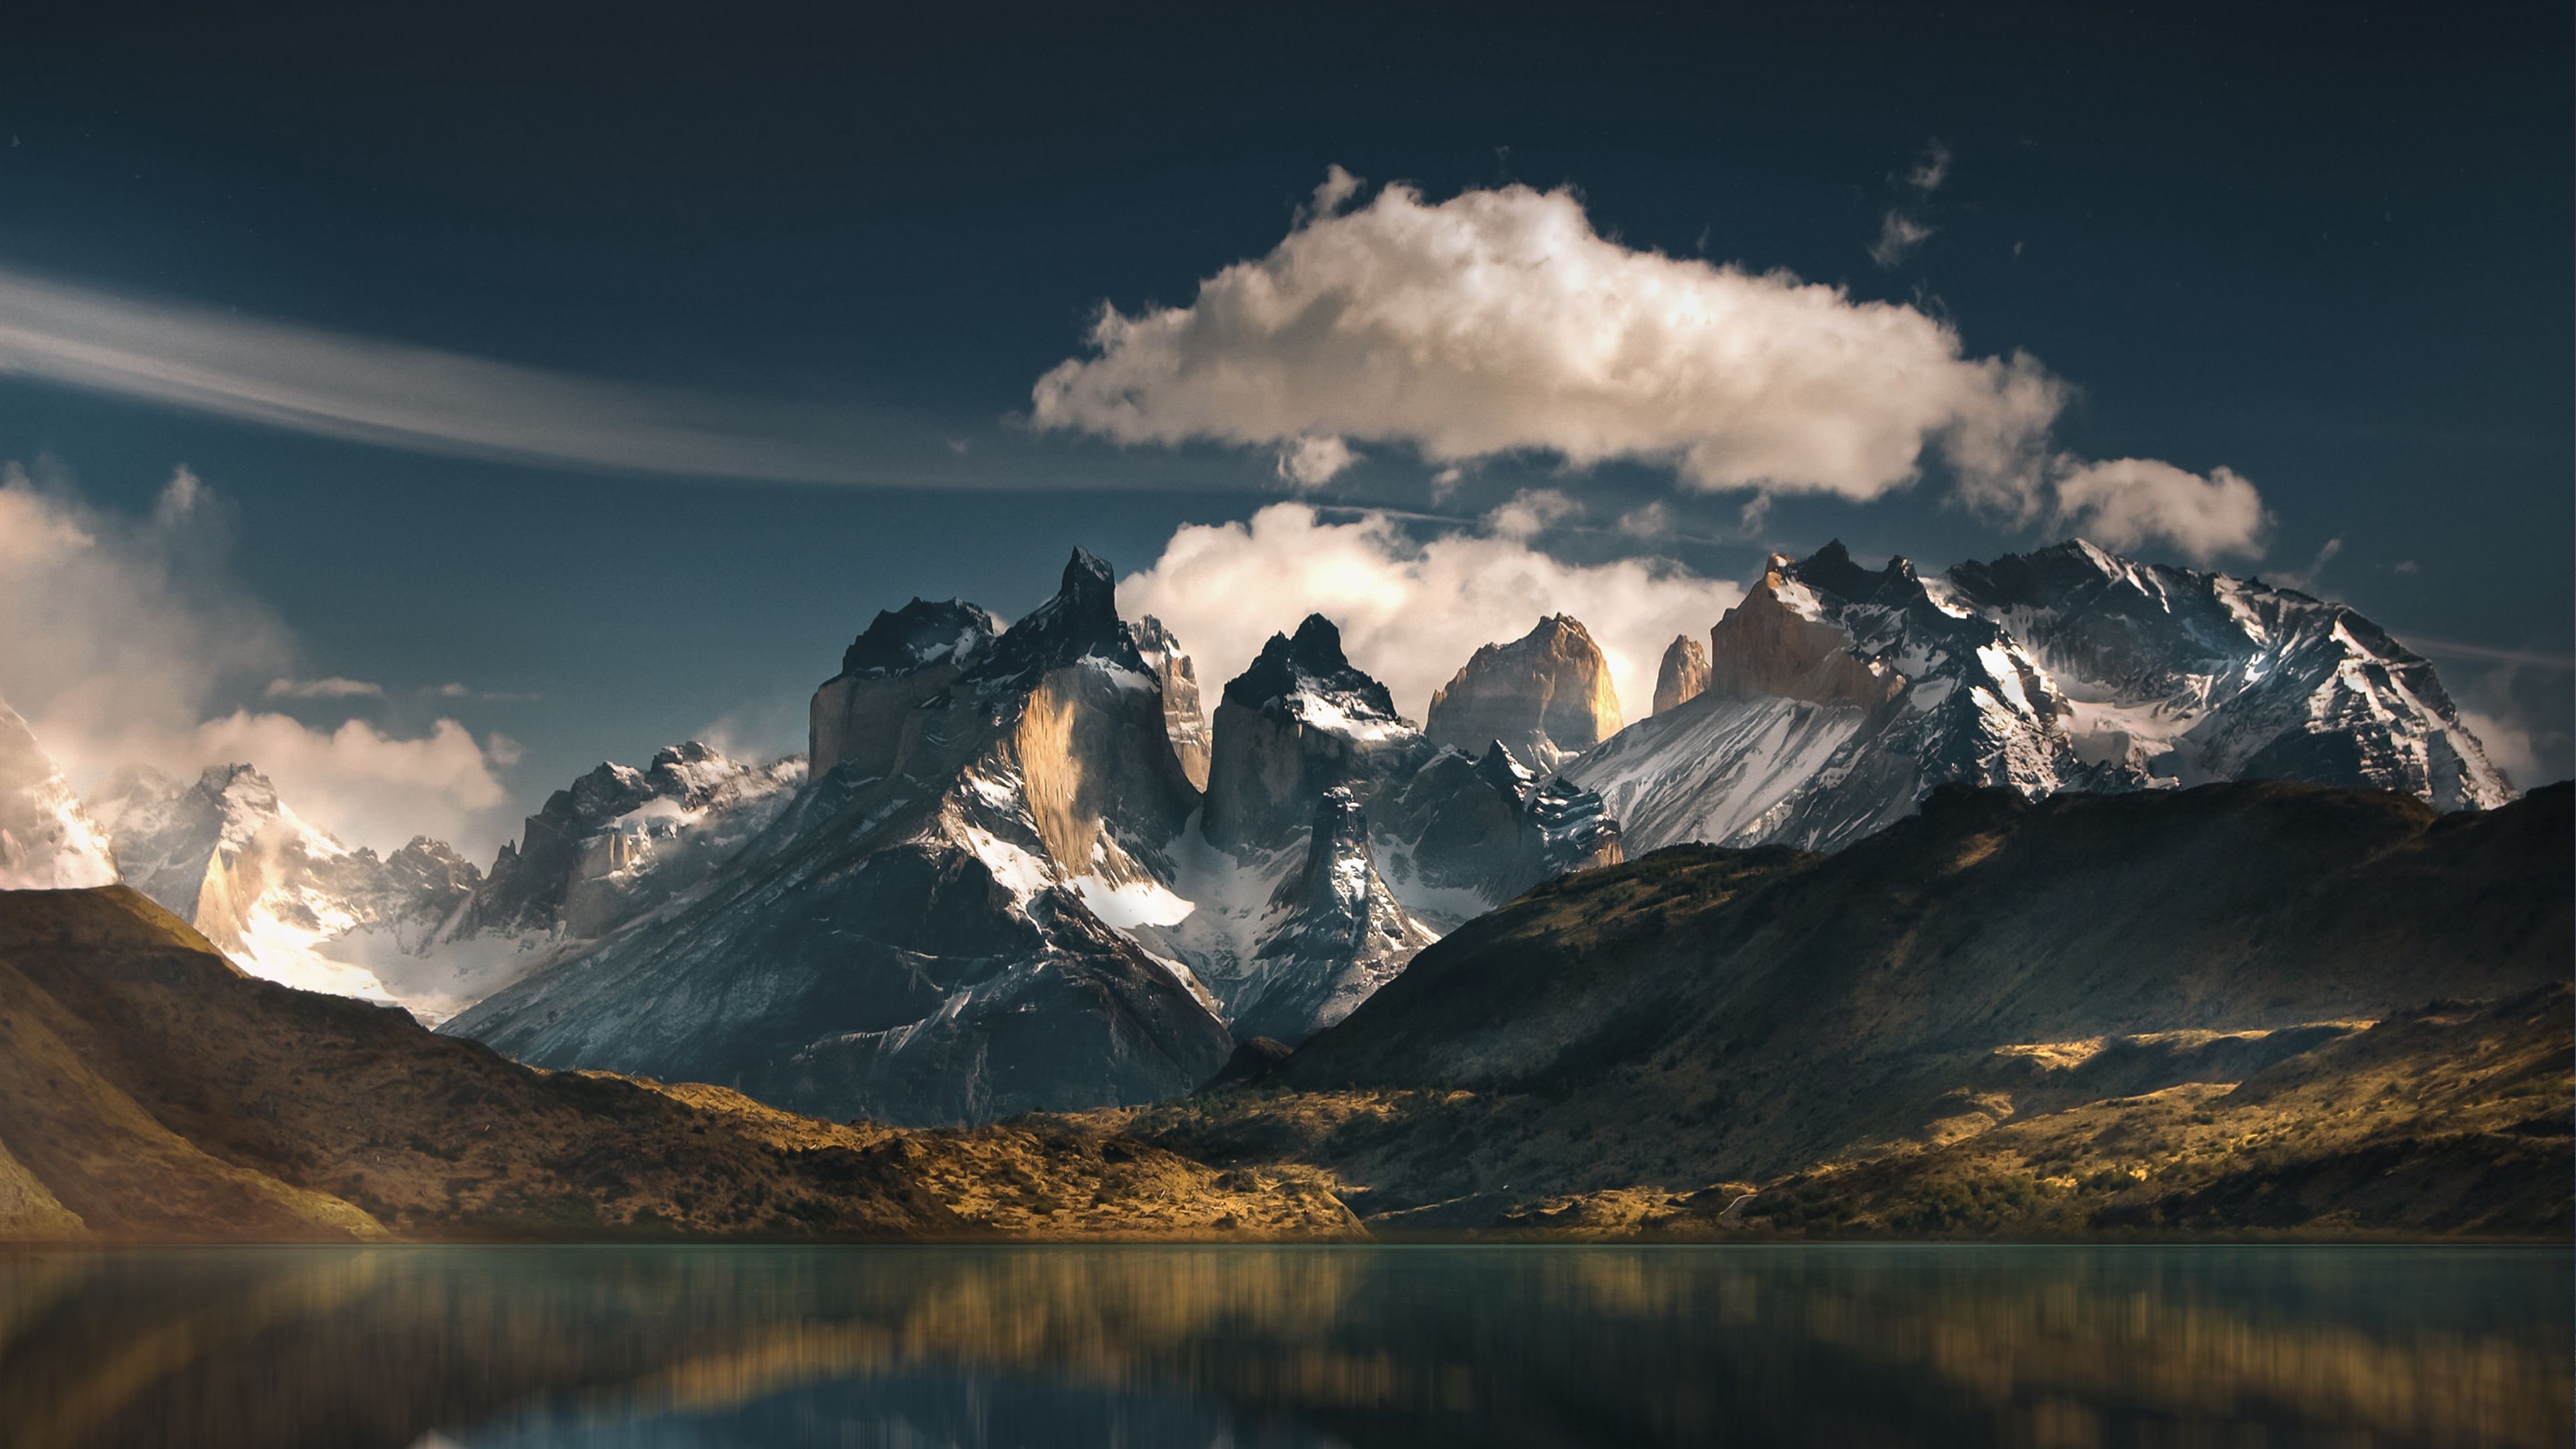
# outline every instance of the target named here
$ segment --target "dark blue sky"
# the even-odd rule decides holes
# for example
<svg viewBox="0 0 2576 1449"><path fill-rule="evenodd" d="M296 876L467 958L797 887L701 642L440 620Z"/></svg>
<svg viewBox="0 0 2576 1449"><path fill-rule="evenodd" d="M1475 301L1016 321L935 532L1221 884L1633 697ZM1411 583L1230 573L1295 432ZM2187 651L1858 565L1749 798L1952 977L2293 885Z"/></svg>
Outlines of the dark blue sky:
<svg viewBox="0 0 2576 1449"><path fill-rule="evenodd" d="M575 374L780 404L905 486L792 485L475 461L309 435L46 382L0 379L0 458L57 460L98 507L140 511L182 462L236 508L231 570L293 630L302 670L384 682L373 718L399 733L434 712L402 691L451 679L526 698L435 705L528 747L506 778L525 808L576 768L731 718L751 744L797 745L804 697L871 613L920 592L1025 610L1075 541L1142 568L1181 522L1237 519L1282 496L1267 451L1128 448L1018 427L1038 375L1077 353L1098 304L1187 303L1200 278L1277 245L1329 164L1442 197L1507 180L1578 187L1594 226L1631 247L1789 271L1948 318L1973 357L2027 350L2082 390L2057 435L2083 455L2230 467L2257 483L2276 521L2257 574L2300 569L2342 539L2316 583L2407 637L2564 659L2570 651L2576 49L2565 4L2429 10L1996 7L1714 7L1138 12L1113 21L1069 8L819 16L751 7L582 11L332 5L0 20L0 266L74 285ZM1934 566L2046 540L1911 491L1870 504L1787 498L1736 537L1738 499L1691 494L1640 464L1570 476L1527 459L1487 468L1441 506L1467 517L1534 480L1576 494L1599 516L1663 498L1678 530L1659 540L1571 532L1544 545L1578 557L1647 549L1728 579L1832 537ZM2444 658L2454 688L2533 734L2565 774L2568 673ZM1922 212L1935 234L1894 270L1867 254L1904 174L1937 138L1954 162ZM1380 448L1320 496L1425 509L1430 467Z"/></svg>

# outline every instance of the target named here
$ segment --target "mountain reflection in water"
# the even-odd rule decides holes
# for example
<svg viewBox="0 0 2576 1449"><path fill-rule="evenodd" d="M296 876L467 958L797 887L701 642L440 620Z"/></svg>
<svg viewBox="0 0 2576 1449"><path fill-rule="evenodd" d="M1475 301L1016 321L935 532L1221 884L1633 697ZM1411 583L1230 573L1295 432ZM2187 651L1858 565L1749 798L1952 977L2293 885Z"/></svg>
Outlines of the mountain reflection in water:
<svg viewBox="0 0 2576 1449"><path fill-rule="evenodd" d="M2278 1444L2564 1445L2570 1443L2575 1259L2560 1250L1845 1247L1747 1248L428 1248L21 1251L0 1256L0 1440L17 1449L152 1445L387 1446L1109 1445Z"/></svg>

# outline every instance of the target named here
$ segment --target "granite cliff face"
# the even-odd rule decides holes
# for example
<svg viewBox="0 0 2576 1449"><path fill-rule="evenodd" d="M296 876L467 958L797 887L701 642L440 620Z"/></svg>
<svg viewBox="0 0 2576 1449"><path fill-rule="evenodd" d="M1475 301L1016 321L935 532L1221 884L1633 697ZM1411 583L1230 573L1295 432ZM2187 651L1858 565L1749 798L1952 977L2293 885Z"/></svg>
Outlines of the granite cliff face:
<svg viewBox="0 0 2576 1449"><path fill-rule="evenodd" d="M1251 968L1228 1003L1231 1024L1238 1040L1302 1040L1319 1027L1339 1020L1401 971L1413 955L1437 936L1406 913L1375 867L1364 811L1350 789L1336 786L1319 799L1301 863L1280 882L1269 903L1277 920L1256 945Z"/></svg>
<svg viewBox="0 0 2576 1449"><path fill-rule="evenodd" d="M2425 663L2348 609L2246 580L2121 560L2080 541L1922 579L1901 557L1867 570L1836 543L1801 561L1775 555L1741 604L1712 628L1708 687L1562 767L1562 778L1601 793L1634 850L1685 841L1839 848L1903 818L1930 789L1949 782L2006 787L2029 799L2064 790L2136 790L2235 778L2282 778L2400 790L2444 808L2495 806L2512 796Z"/></svg>
<svg viewBox="0 0 2576 1449"><path fill-rule="evenodd" d="M1664 654L1660 663L1652 713L1663 714L1707 691L1710 681L1710 667L1707 652L1697 640L1686 635L1676 637Z"/></svg>
<svg viewBox="0 0 2576 1449"><path fill-rule="evenodd" d="M1432 743L1474 752L1499 739L1526 766L1544 772L1617 733L1622 723L1620 707L1603 654L1580 622L1562 615L1542 619L1530 633L1511 643L1483 646L1445 687L1433 694L1424 729Z"/></svg>
<svg viewBox="0 0 2576 1449"><path fill-rule="evenodd" d="M1851 639L1840 626L1824 619L1825 604L1796 576L1798 566L1784 556L1774 555L1762 578L1711 628L1707 693L1730 701L1779 698L1871 709L1888 698L1899 685L1891 670L1878 661L1862 659L1850 651Z"/></svg>
<svg viewBox="0 0 2576 1449"><path fill-rule="evenodd" d="M1141 656L1162 684L1166 718L1166 731L1193 787L1204 791L1210 775L1212 739L1193 664L1179 642L1158 619L1148 615L1132 627Z"/></svg>
<svg viewBox="0 0 2576 1449"><path fill-rule="evenodd" d="M1410 774L1430 752L1421 734L1398 715L1386 686L1348 663L1337 628L1320 614L1308 616L1292 635L1273 635L1251 666L1225 686L1218 703L1204 833L1220 848L1275 849L1288 843L1311 824L1314 802L1328 791L1349 786L1364 801L1390 780Z"/></svg>
<svg viewBox="0 0 2576 1449"><path fill-rule="evenodd" d="M915 598L900 610L881 612L844 653L841 673L819 687L810 705L809 764L816 780L847 764L863 778L885 775L916 741L907 732L914 709L950 686L960 673L988 652L1001 627L986 609L954 600L936 603Z"/></svg>
<svg viewBox="0 0 2576 1449"><path fill-rule="evenodd" d="M93 887L112 883L118 878L105 832L98 826L16 711L0 700L0 889L48 889Z"/></svg>

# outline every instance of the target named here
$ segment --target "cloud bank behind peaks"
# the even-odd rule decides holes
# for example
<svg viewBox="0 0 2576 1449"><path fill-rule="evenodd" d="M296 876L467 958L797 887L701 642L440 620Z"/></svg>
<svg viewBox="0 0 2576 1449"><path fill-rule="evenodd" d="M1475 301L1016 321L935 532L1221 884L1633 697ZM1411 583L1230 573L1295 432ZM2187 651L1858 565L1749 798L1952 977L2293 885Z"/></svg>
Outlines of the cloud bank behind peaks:
<svg viewBox="0 0 2576 1449"><path fill-rule="evenodd" d="M1630 558L1599 565L1566 564L1533 546L1529 538L1569 506L1561 496L1542 492L1515 498L1474 528L1417 541L1394 516L1372 510L1348 522L1328 522L1306 503L1282 502L1261 509L1246 523L1183 526L1151 568L1122 580L1117 600L1125 618L1153 614L1171 627L1193 659L1209 697L1248 665L1271 633L1292 630L1306 614L1320 612L1337 623L1352 661L1390 686L1401 712L1420 722L1431 695L1482 645L1520 637L1545 616L1565 612L1582 621L1605 652L1624 713L1633 719L1647 713L1662 651L1678 633L1699 636L1742 596L1736 583L1699 577L1666 560Z"/></svg>
<svg viewBox="0 0 2576 1449"><path fill-rule="evenodd" d="M0 695L22 712L47 752L83 787L118 765L145 764L185 779L210 764L251 763L268 775L293 807L345 842L391 850L417 831L439 835L479 853L496 839L509 798L494 770L508 764L514 748L499 735L480 743L454 719L440 718L422 735L400 736L358 717L321 725L237 702L249 692L325 713L382 700L383 689L368 681L293 674L299 648L283 621L240 586L228 569L226 511L221 500L184 467L175 473L149 516L137 518L89 507L60 475L39 479L14 462L0 466Z"/></svg>
<svg viewBox="0 0 2576 1449"><path fill-rule="evenodd" d="M1629 248L1598 234L1575 193L1516 185L1468 191L1436 204L1402 183L1353 208L1358 183L1337 167L1288 235L1265 256L1232 264L1202 282L1192 303L1129 314L1105 305L1090 333L1091 352L1050 369L1033 388L1032 421L1136 445L1208 441L1278 450L1284 479L1312 487L1350 462L1350 443L1407 445L1436 467L1519 453L1553 454L1576 468L1622 459L1663 466L1693 489L1874 499L1916 482L1929 460L1947 464L1966 501L2020 524L2069 518L2053 491L2059 477L2085 477L2082 507L2203 556L2258 548L2260 513L2116 504L2105 493L2135 479L2060 454L2049 437L2070 390L2030 356L1971 358L1949 324L1911 305L1857 300L1838 287Z"/></svg>

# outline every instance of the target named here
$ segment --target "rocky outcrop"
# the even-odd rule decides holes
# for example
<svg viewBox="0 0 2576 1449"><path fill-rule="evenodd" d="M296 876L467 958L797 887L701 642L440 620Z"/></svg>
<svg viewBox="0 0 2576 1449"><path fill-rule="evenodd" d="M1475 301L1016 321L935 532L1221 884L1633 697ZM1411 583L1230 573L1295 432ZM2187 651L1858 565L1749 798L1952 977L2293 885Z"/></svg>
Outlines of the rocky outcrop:
<svg viewBox="0 0 2576 1449"><path fill-rule="evenodd" d="M1157 676L1162 686L1167 732L1192 787L1204 790L1209 780L1211 736L1192 662L1178 641L1158 619L1148 615L1133 626L1136 645L1148 668Z"/></svg>
<svg viewBox="0 0 2576 1449"><path fill-rule="evenodd" d="M1540 784L1498 743L1487 741L1481 758L1435 746L1396 713L1385 687L1347 661L1331 622L1316 615L1290 636L1275 636L1252 666L1226 686L1217 715L1216 748L1201 832L1176 855L1190 911L1172 922L1141 925L1133 932L1150 950L1187 962L1239 1036L1258 1031L1294 1044L1339 1016L1394 974L1420 945L1555 873L1618 858L1617 828L1601 815L1599 798L1572 785Z"/></svg>
<svg viewBox="0 0 2576 1449"><path fill-rule="evenodd" d="M1696 639L1685 635L1676 637L1663 656L1659 668L1652 713L1665 713L1705 692L1709 685L1711 672L1707 652Z"/></svg>
<svg viewBox="0 0 2576 1449"><path fill-rule="evenodd" d="M1623 720L1604 655L1579 621L1560 615L1542 619L1530 633L1511 643L1483 646L1431 701L1424 731L1433 743L1473 752L1498 739L1529 767L1545 772L1616 733Z"/></svg>
<svg viewBox="0 0 2576 1449"><path fill-rule="evenodd" d="M23 720L6 702L0 702L0 889L53 889L90 887L113 883L118 877L106 834L95 822Z"/></svg>
<svg viewBox="0 0 2576 1449"><path fill-rule="evenodd" d="M863 778L888 774L917 741L908 730L912 711L950 686L964 669L985 655L1000 630L997 620L983 608L954 600L936 603L915 598L898 611L881 611L844 654L841 672L819 687L809 706L809 763L815 779L847 765Z"/></svg>
<svg viewBox="0 0 2576 1449"><path fill-rule="evenodd" d="M1408 775L1433 752L1421 734L1398 715L1386 686L1349 664L1333 622L1316 613L1303 621L1293 635L1273 635L1249 669L1225 685L1217 710L1205 819L1205 836L1221 848L1271 848L1288 845L1310 825L1316 801L1332 789L1347 788L1363 803L1388 781Z"/></svg>
<svg viewBox="0 0 2576 1449"><path fill-rule="evenodd" d="M1794 579L1795 562L1776 553L1744 599L1711 628L1707 692L1731 700L1778 698L1871 709L1885 700L1900 683L1891 673L1853 655L1849 636L1825 620L1813 591Z"/></svg>

